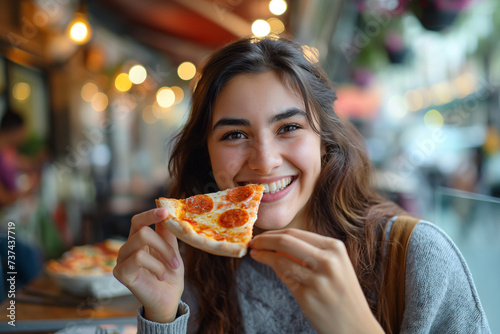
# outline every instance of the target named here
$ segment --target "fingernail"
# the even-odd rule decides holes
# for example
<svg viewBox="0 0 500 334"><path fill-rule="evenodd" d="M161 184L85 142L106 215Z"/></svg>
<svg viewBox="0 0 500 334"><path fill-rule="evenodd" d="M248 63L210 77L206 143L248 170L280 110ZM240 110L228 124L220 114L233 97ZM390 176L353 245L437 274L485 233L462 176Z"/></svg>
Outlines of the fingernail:
<svg viewBox="0 0 500 334"><path fill-rule="evenodd" d="M161 279L161 281L165 281L167 277L167 273L164 273Z"/></svg>
<svg viewBox="0 0 500 334"><path fill-rule="evenodd" d="M166 209L160 208L161 209L156 209L155 211L155 215L158 217L164 217L166 215L167 211Z"/></svg>
<svg viewBox="0 0 500 334"><path fill-rule="evenodd" d="M171 266L173 270L174 268L174 270L180 267L180 264L178 259L176 258L178 257L174 257L171 261Z"/></svg>

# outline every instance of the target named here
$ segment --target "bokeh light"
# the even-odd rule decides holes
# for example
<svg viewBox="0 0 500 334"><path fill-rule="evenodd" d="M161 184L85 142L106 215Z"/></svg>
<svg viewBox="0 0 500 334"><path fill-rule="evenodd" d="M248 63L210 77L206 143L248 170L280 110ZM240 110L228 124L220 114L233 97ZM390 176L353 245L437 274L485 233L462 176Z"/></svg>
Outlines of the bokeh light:
<svg viewBox="0 0 500 334"><path fill-rule="evenodd" d="M130 70L128 75L131 82L135 84L140 84L144 82L146 80L147 76L147 72L144 66L140 65L134 65Z"/></svg>
<svg viewBox="0 0 500 334"><path fill-rule="evenodd" d="M471 73L464 73L459 76L453 81L453 85L455 90L455 94L460 98L464 98L469 95L473 93L476 89L478 84L477 81L476 77Z"/></svg>
<svg viewBox="0 0 500 334"><path fill-rule="evenodd" d="M424 104L423 98L421 92L418 90L408 90L404 95L405 107L406 105L407 109L414 112L419 110L423 108Z"/></svg>
<svg viewBox="0 0 500 334"><path fill-rule="evenodd" d="M163 87L158 90L158 91L156 95L156 99L159 106L166 108L171 107L175 102L175 96L174 92L171 88L167 87Z"/></svg>
<svg viewBox="0 0 500 334"><path fill-rule="evenodd" d="M69 36L74 43L79 44L84 44L89 41L92 35L92 30L89 24L84 15L80 14L76 14L74 19L70 22L69 26L68 31Z"/></svg>
<svg viewBox="0 0 500 334"><path fill-rule="evenodd" d="M270 33L271 29L269 24L267 21L260 19L254 21L251 27L252 32L255 36L260 37L264 37L268 35Z"/></svg>
<svg viewBox="0 0 500 334"><path fill-rule="evenodd" d="M285 12L287 8L287 4L286 1L282 0L271 0L269 4L269 8L272 14L276 15L280 15L284 13Z"/></svg>
<svg viewBox="0 0 500 334"><path fill-rule="evenodd" d="M436 84L431 87L431 90L433 94L433 101L434 105L440 105L448 103L452 101L453 100L452 91L450 86L448 82L441 82Z"/></svg>
<svg viewBox="0 0 500 334"><path fill-rule="evenodd" d="M91 102L96 94L99 92L98 88L96 84L92 82L86 82L88 83L84 84L81 90L81 96L83 100L87 102Z"/></svg>
<svg viewBox="0 0 500 334"><path fill-rule="evenodd" d="M115 80L115 86L118 91L125 92L129 90L132 86L132 83L127 73L122 73L118 75Z"/></svg>
<svg viewBox="0 0 500 334"><path fill-rule="evenodd" d="M175 95L175 99L174 104L178 104L182 101L184 97L184 93L183 89L177 86L172 86L171 89L174 93Z"/></svg>
<svg viewBox="0 0 500 334"><path fill-rule="evenodd" d="M403 97L399 95L395 95L390 98L387 105L387 111L390 117L392 117L398 119L402 118L407 115L408 111L406 107L405 102Z"/></svg>
<svg viewBox="0 0 500 334"><path fill-rule="evenodd" d="M178 75L182 80L186 80L186 81L191 79L195 76L196 72L196 67L193 63L189 62L182 62L178 67L177 71Z"/></svg>
<svg viewBox="0 0 500 334"><path fill-rule="evenodd" d="M438 129L442 127L444 122L444 119L440 112L434 109L430 109L432 110L427 111L425 115L424 116L424 123L427 128L433 130Z"/></svg>
<svg viewBox="0 0 500 334"><path fill-rule="evenodd" d="M108 98L106 94L102 92L97 92L91 102L91 105L94 110L98 111L102 111L106 109L108 105Z"/></svg>
<svg viewBox="0 0 500 334"><path fill-rule="evenodd" d="M12 94L14 98L15 99L19 101L23 101L27 99L31 94L31 89L29 84L25 82L19 82L14 85L13 89Z"/></svg>
<svg viewBox="0 0 500 334"><path fill-rule="evenodd" d="M284 24L283 23L280 19L272 17L267 20L268 25L269 23L270 28L270 32L274 34L280 34L284 32L285 28Z"/></svg>

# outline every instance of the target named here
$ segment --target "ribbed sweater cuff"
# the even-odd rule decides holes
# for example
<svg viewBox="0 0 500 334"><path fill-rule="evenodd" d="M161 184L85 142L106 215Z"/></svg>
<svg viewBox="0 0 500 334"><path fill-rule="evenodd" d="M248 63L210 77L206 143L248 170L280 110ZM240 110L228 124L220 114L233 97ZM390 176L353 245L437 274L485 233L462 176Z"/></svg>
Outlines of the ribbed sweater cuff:
<svg viewBox="0 0 500 334"><path fill-rule="evenodd" d="M148 320L144 318L144 309L142 306L138 309L137 320L138 322L137 327L138 333L147 334L158 334L156 333L169 334L186 333L188 321L190 313L189 307L185 303L181 301L179 305L177 318L173 322L169 323L159 323Z"/></svg>

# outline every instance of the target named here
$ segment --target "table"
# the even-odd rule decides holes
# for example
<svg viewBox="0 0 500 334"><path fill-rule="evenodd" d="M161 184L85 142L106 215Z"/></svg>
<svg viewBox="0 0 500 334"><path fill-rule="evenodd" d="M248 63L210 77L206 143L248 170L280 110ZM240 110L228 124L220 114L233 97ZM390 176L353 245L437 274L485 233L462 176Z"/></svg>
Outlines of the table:
<svg viewBox="0 0 500 334"><path fill-rule="evenodd" d="M15 326L8 325L8 308L10 304L9 298L0 305L0 332L23 333L52 333L63 328L74 326L108 324L124 325L129 324L136 324L136 318L137 310L140 305L136 298L132 295L102 299L97 299L92 297L80 298L74 297L62 291L50 277L44 274L34 280L16 292L15 303ZM39 295L58 296L55 298L43 298ZM34 292L40 296L33 296Z"/></svg>

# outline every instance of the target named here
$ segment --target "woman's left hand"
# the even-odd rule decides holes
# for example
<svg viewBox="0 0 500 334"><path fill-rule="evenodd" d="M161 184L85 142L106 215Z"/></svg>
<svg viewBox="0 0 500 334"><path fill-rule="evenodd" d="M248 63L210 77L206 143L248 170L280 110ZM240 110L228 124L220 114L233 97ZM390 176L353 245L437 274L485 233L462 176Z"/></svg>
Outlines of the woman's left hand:
<svg viewBox="0 0 500 334"><path fill-rule="evenodd" d="M305 314L319 333L383 333L382 329L372 313L359 283L345 246L340 240L297 229L282 230L265 232L255 237L250 244L251 250L250 254L256 260L272 267L277 274L290 290L298 302Z"/></svg>

